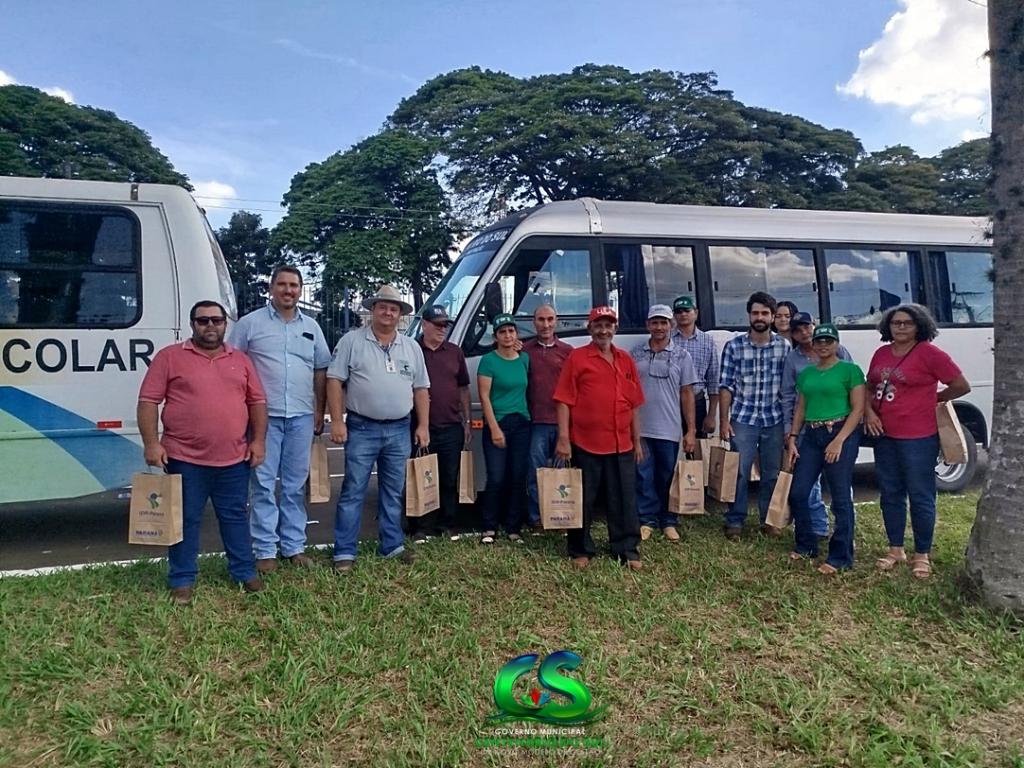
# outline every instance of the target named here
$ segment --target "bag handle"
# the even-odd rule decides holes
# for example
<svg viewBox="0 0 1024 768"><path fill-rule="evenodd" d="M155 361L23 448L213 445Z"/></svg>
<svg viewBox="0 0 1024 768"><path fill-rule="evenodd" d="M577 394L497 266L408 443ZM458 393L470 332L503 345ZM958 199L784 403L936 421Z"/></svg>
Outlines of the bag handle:
<svg viewBox="0 0 1024 768"><path fill-rule="evenodd" d="M550 468L573 468L571 459L563 459L556 456L548 462Z"/></svg>
<svg viewBox="0 0 1024 768"><path fill-rule="evenodd" d="M430 454L429 453L428 449L420 445L416 445L416 451L415 458L420 458Z"/></svg>

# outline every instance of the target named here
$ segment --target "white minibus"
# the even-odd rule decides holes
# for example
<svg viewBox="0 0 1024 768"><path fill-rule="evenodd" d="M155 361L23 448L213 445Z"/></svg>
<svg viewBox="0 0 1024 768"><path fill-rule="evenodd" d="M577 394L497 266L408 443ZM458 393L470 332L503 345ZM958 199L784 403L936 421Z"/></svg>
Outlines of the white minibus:
<svg viewBox="0 0 1024 768"><path fill-rule="evenodd" d="M616 343L626 349L644 337L647 307L687 294L697 298L700 327L713 333L719 345L748 326L745 304L750 293L764 289L779 300L788 299L819 321L831 320L841 328L842 342L865 370L881 339L875 327L883 311L904 301L928 305L941 328L936 343L952 355L971 383L972 393L954 403L961 421L971 434L968 465L936 465L940 488L955 491L968 483L976 469L976 444L988 445L992 413L993 365L993 299L991 246L986 219L923 215L686 206L584 199L551 203L514 214L490 226L469 242L427 303L443 304L456 320L449 339L463 348L473 374L480 356L494 347L488 319L500 310L514 313L522 339L533 335L532 313L539 304L552 303L559 316L559 337L577 346L587 342L586 315L591 306L605 304L615 307L621 320ZM863 449L860 460L871 461L871 450ZM418 334L417 322L408 332Z"/></svg>
<svg viewBox="0 0 1024 768"><path fill-rule="evenodd" d="M144 468L135 412L139 384L156 350L190 335L188 313L193 303L204 298L219 301L235 316L234 292L222 254L203 213L186 189L167 185L0 177L0 503L73 497L126 487L133 472Z"/></svg>

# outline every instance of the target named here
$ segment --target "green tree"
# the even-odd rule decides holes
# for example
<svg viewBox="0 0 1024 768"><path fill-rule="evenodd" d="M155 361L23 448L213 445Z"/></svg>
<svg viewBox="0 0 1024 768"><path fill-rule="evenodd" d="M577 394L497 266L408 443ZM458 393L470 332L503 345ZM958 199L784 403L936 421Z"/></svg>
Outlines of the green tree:
<svg viewBox="0 0 1024 768"><path fill-rule="evenodd" d="M939 195L940 171L930 159L919 157L911 148L904 145L896 145L864 156L845 176L846 190L830 196L825 202L825 207L843 210L853 210L928 214L945 212Z"/></svg>
<svg viewBox="0 0 1024 768"><path fill-rule="evenodd" d="M238 301L239 314L243 315L263 305L269 288L269 278L275 264L275 257L270 248L270 231L262 225L261 215L245 211L234 212L227 225L217 230L217 238L229 268Z"/></svg>
<svg viewBox="0 0 1024 768"><path fill-rule="evenodd" d="M505 208L584 196L680 203L804 207L841 188L841 178L862 150L850 132L829 130L800 118L745 106L718 87L714 73L634 72L619 67L588 64L566 73L518 79L507 74L470 67L433 78L398 106L389 122L436 143L445 164L451 189L463 200L481 201L475 212L491 216Z"/></svg>
<svg viewBox="0 0 1024 768"><path fill-rule="evenodd" d="M297 173L283 199L288 211L273 233L275 247L322 271L324 291L336 292L345 287L365 293L386 282L411 289L417 307L449 266L453 232L448 203L434 164L435 150L429 143L405 131L394 130L382 132Z"/></svg>
<svg viewBox="0 0 1024 768"><path fill-rule="evenodd" d="M74 105L30 87L11 85L0 87L0 175L14 175L175 184L191 189L186 176L176 171L166 157L152 145L150 138L145 132L109 111Z"/></svg>
<svg viewBox="0 0 1024 768"><path fill-rule="evenodd" d="M990 48L992 120L991 153L993 202L994 316L995 362L993 386L992 441L984 488L966 552L966 573L968 581L987 605L1024 617L1024 569L1020 568L1024 549L1024 506L1021 502L1020 478L1024 460L1024 395L1020 383L1024 338L1020 332L1019 308L1024 300L1024 189L1021 184L1024 173L1024 6L1017 0L988 0L988 24Z"/></svg>
<svg viewBox="0 0 1024 768"><path fill-rule="evenodd" d="M989 186L992 171L989 155L989 139L985 138L962 143L944 150L932 160L940 173L939 194L945 212L956 215L989 216L993 209Z"/></svg>

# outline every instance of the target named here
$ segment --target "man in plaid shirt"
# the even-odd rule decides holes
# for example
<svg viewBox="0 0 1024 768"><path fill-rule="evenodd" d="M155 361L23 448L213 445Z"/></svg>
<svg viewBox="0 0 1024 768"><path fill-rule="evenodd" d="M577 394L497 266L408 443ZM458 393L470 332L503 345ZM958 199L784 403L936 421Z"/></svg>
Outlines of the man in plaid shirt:
<svg viewBox="0 0 1024 768"><path fill-rule="evenodd" d="M772 296L764 292L754 292L747 301L750 329L748 333L735 337L725 345L722 356L720 390L720 434L722 439L729 440L740 455L739 475L735 498L725 516L725 536L732 541L739 538L747 513L748 481L755 456L759 457L761 477L758 502L762 532L773 533L765 524L766 515L780 468L783 443L783 410L780 396L785 360L791 348L789 342L769 330L778 304Z"/></svg>
<svg viewBox="0 0 1024 768"><path fill-rule="evenodd" d="M698 380L694 387L696 407L696 429L698 437L706 437L715 431L719 398L718 386L720 378L718 353L712 336L696 327L699 310L692 296L679 296L673 303L673 313L676 326L671 335L672 342L689 352L697 372ZM687 426L684 414L684 433Z"/></svg>

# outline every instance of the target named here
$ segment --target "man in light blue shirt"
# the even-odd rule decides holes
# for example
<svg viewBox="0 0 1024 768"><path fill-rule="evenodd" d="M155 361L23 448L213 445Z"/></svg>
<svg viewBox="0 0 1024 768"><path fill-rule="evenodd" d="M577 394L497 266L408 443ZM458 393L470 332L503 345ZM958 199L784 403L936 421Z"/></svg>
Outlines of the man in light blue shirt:
<svg viewBox="0 0 1024 768"><path fill-rule="evenodd" d="M275 269L271 278L271 300L268 305L240 318L231 331L229 343L251 357L266 393L269 418L266 459L253 473L251 528L257 571L265 573L275 570L277 553L295 565L307 567L314 563L305 553L307 515L303 488L308 477L312 439L323 430L325 404L326 370L331 360L331 353L318 322L298 311L298 302L302 288L302 274L295 266L282 266ZM276 483L279 475L281 486L279 503L276 494Z"/></svg>

